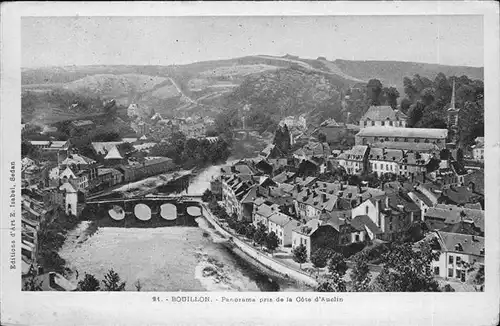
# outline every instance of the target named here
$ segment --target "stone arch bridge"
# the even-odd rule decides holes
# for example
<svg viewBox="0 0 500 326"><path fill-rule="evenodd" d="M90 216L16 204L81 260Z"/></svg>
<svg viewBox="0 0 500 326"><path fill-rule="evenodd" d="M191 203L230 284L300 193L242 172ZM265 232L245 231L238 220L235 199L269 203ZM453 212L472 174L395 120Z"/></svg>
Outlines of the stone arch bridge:
<svg viewBox="0 0 500 326"><path fill-rule="evenodd" d="M87 201L85 211L83 217L90 220L98 220L101 226L143 227L174 226L180 225L187 226L197 226L195 219L203 215L203 207L201 204L201 196L161 196L157 195L137 198L92 200Z"/></svg>

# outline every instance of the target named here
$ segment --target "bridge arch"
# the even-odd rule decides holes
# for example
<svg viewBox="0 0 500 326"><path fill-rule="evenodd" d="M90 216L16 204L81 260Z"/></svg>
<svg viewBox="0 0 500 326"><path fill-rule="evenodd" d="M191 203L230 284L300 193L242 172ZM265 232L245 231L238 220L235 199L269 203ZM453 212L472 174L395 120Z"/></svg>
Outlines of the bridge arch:
<svg viewBox="0 0 500 326"><path fill-rule="evenodd" d="M177 219L177 206L171 203L165 203L160 206L160 215L163 219L168 220L173 220Z"/></svg>
<svg viewBox="0 0 500 326"><path fill-rule="evenodd" d="M115 205L110 209L108 211L108 215L114 220L119 221L124 219L125 217L125 213L124 209L120 206L119 205Z"/></svg>
<svg viewBox="0 0 500 326"><path fill-rule="evenodd" d="M136 217L140 220L145 221L150 220L152 215L150 207L147 205L142 203L138 203L140 204L135 205L134 209L134 213Z"/></svg>

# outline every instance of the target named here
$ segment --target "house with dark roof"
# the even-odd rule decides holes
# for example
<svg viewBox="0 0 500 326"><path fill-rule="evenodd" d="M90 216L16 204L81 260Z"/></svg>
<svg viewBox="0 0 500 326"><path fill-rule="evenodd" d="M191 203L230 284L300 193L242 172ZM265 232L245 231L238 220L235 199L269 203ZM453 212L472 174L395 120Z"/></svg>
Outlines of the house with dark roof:
<svg viewBox="0 0 500 326"><path fill-rule="evenodd" d="M400 163L405 156L403 150L398 150L382 148L371 148L368 157L368 163L370 167L370 171L377 173L379 177L387 173L391 173L399 176L399 171Z"/></svg>
<svg viewBox="0 0 500 326"><path fill-rule="evenodd" d="M480 195L475 193L469 188L465 186L458 187L456 186L452 186L442 189L441 195L438 199L438 203L443 204L462 206L469 203L481 203L482 207L484 207L484 197Z"/></svg>
<svg viewBox="0 0 500 326"><path fill-rule="evenodd" d="M423 222L424 221L424 217L428 210L435 205L430 198L428 198L425 194L418 190L416 186L415 185L414 189L408 192L408 195L416 205L420 208L421 214L420 218Z"/></svg>
<svg viewBox="0 0 500 326"><path fill-rule="evenodd" d="M352 219L361 215L367 215L372 221L382 232L380 235L381 240L392 241L408 230L414 221L420 220L421 210L412 200L408 195L400 191L368 199L356 207L352 209Z"/></svg>
<svg viewBox="0 0 500 326"><path fill-rule="evenodd" d="M435 275L445 279L453 279L466 283L469 266L475 264L484 265L485 249L485 244L484 237L479 236L439 231L436 231L428 237L435 239L434 244L434 249L440 253L438 261L432 261L432 267Z"/></svg>
<svg viewBox="0 0 500 326"><path fill-rule="evenodd" d="M346 170L348 174L361 174L368 170L368 157L370 150L369 146L363 145L357 145L348 150L342 153L332 160L337 163Z"/></svg>
<svg viewBox="0 0 500 326"><path fill-rule="evenodd" d="M273 181L279 184L287 183L293 180L296 176L296 172L286 171L286 170L273 177Z"/></svg>
<svg viewBox="0 0 500 326"><path fill-rule="evenodd" d="M440 230L454 225L458 223L465 222L472 224L484 234L484 228L485 224L484 219L484 211L482 210L469 209L452 205L439 204L434 207L429 208L425 213L424 220L430 230Z"/></svg>
<svg viewBox="0 0 500 326"><path fill-rule="evenodd" d="M398 127L405 128L408 117L402 111L396 110L389 106L370 106L370 107L360 120L359 125L360 128L373 127L386 127Z"/></svg>
<svg viewBox="0 0 500 326"><path fill-rule="evenodd" d="M446 146L446 141L448 134L448 129L414 128L383 127L367 127L360 130L360 131L356 136L356 145L369 145L374 143L385 142L418 143L426 143L435 144L440 149L444 149Z"/></svg>
<svg viewBox="0 0 500 326"><path fill-rule="evenodd" d="M295 209L299 218L306 221L317 218L324 212L328 212L333 210L336 206L337 196L329 194L308 188L304 188L300 193L298 193L294 199Z"/></svg>

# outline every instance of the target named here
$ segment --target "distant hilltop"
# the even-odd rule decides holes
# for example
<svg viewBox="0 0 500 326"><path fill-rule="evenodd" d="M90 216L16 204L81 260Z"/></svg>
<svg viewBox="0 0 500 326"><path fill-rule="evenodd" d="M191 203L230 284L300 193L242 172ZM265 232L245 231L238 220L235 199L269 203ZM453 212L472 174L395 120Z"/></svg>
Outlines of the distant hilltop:
<svg viewBox="0 0 500 326"><path fill-rule="evenodd" d="M295 55L275 56L262 54L231 59L198 62L189 64L164 66L152 65L108 65L26 68L22 69L23 117L28 120L32 117L51 120L51 114L46 112L53 104L48 105L44 95L55 90L93 97L97 97L102 100L116 99L117 103L126 107L133 103L143 108L167 115L186 114L198 114L206 116L215 116L225 108L252 103L254 107L266 108L275 105L285 108L304 103L307 109L334 105L338 100L340 90L365 85L371 79L375 78L381 81L384 86L394 86L403 95L403 78L417 74L432 79L440 72L448 76L467 76L471 79L483 79L484 68L480 68L394 61L355 61L338 59L330 62L323 53L315 59L301 58ZM23 100L29 92L29 101ZM58 110L67 110L63 106ZM290 115L294 111L282 114Z"/></svg>

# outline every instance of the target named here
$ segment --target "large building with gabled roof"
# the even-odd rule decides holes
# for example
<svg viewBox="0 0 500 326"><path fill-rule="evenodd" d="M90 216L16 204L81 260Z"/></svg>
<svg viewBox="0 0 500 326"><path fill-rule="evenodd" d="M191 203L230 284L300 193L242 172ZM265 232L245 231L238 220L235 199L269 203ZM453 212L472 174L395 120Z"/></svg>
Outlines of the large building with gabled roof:
<svg viewBox="0 0 500 326"><path fill-rule="evenodd" d="M360 120L359 125L360 128L375 127L397 127L406 128L406 122L408 117L402 111L396 110L389 106L371 106L368 110L363 116Z"/></svg>

